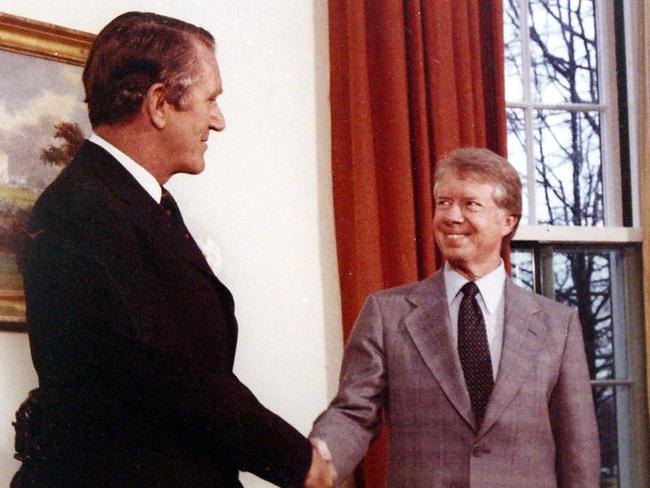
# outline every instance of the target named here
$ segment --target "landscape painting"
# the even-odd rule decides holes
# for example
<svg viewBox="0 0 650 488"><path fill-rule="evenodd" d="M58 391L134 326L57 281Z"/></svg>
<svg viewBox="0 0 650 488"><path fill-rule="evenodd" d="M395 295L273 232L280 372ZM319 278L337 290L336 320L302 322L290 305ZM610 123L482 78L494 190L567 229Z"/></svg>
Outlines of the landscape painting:
<svg viewBox="0 0 650 488"><path fill-rule="evenodd" d="M0 78L0 321L4 328L20 328L25 322L25 305L21 267L21 252L28 237L27 226L31 210L39 195L67 164L90 131L85 108L81 79L82 67L30 54L4 50L4 46L0 45L0 64L2 71ZM45 25L49 30L55 26Z"/></svg>

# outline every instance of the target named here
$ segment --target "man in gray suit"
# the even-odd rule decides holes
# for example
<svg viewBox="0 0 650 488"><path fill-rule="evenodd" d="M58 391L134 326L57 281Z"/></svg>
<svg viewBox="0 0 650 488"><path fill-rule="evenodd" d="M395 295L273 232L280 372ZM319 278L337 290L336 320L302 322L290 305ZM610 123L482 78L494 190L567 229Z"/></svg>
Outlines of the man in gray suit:
<svg viewBox="0 0 650 488"><path fill-rule="evenodd" d="M311 437L327 457L331 455L340 481L356 467L380 428L383 412L389 431L389 465L388 486L398 488L534 488L539 487L598 488L600 463L598 433L580 324L574 310L518 287L507 276L500 254L516 230L521 214L521 185L517 172L505 159L485 149L467 148L452 152L438 164L434 188L435 207L434 230L437 243L446 262L443 269L423 281L374 293L367 299L348 342L343 361L339 391L329 408L316 420Z"/></svg>

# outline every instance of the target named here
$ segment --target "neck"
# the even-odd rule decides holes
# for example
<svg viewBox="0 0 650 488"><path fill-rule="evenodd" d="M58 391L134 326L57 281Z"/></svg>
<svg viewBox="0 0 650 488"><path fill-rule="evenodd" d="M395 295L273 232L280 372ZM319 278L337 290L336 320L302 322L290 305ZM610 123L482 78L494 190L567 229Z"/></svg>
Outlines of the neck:
<svg viewBox="0 0 650 488"><path fill-rule="evenodd" d="M488 263L471 265L473 264L461 262L455 262L451 260L446 261L452 269L471 281L474 281L487 275L497 269L501 263L501 258L499 257L497 261Z"/></svg>
<svg viewBox="0 0 650 488"><path fill-rule="evenodd" d="M156 134L140 126L138 121L131 122L97 126L92 129L96 134L117 148L154 176L161 186L167 182L171 176L165 169L164 159L157 151L158 145L154 138Z"/></svg>

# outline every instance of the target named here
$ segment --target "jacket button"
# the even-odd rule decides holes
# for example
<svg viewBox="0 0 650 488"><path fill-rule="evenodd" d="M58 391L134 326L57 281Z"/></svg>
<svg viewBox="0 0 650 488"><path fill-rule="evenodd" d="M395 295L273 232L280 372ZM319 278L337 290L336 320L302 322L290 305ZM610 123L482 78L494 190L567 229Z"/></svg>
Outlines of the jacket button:
<svg viewBox="0 0 650 488"><path fill-rule="evenodd" d="M472 450L472 455L475 457L479 457L484 454L489 454L490 450L479 445L475 445Z"/></svg>

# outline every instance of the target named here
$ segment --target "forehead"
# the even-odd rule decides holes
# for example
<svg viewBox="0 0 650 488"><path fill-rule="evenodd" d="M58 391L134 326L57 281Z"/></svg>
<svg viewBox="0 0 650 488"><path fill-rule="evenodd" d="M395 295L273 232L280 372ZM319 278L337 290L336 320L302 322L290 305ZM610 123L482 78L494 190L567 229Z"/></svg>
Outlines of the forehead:
<svg viewBox="0 0 650 488"><path fill-rule="evenodd" d="M199 66L199 77L195 86L200 86L207 90L221 92L221 87L222 83L219 69L215 54L209 49L203 45L199 45L197 48L197 55Z"/></svg>
<svg viewBox="0 0 650 488"><path fill-rule="evenodd" d="M456 197L494 197L497 190L498 184L480 175L470 174L461 174L456 171L451 170L444 173L435 183L434 192L435 196Z"/></svg>

